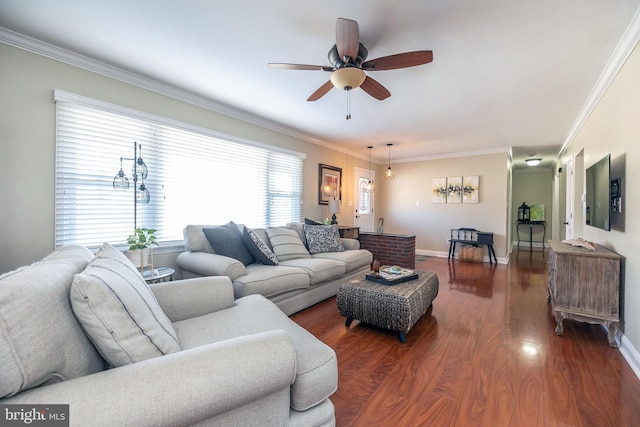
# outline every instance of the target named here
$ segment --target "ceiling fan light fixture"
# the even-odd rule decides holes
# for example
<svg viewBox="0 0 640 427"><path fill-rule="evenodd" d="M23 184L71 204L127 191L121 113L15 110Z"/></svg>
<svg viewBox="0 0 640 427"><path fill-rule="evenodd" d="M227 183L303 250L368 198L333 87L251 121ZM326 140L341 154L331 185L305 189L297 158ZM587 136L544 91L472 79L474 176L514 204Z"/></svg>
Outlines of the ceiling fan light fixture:
<svg viewBox="0 0 640 427"><path fill-rule="evenodd" d="M360 87L364 81L366 77L366 75L363 70L353 67L345 67L336 70L332 73L330 79L333 85L337 88L343 90L351 90Z"/></svg>
<svg viewBox="0 0 640 427"><path fill-rule="evenodd" d="M536 166L540 164L542 159L540 158L528 158L530 159L526 159L526 161L527 165L531 167Z"/></svg>

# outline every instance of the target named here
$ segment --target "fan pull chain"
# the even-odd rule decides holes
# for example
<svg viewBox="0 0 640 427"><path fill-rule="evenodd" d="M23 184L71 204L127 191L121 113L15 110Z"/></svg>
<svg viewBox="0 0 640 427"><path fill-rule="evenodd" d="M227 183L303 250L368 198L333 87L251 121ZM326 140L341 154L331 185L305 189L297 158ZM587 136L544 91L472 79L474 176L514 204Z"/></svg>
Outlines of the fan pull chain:
<svg viewBox="0 0 640 427"><path fill-rule="evenodd" d="M350 120L351 118L350 109L351 111L351 101L350 92L352 92L348 89L346 89L347 95L347 111L346 120Z"/></svg>

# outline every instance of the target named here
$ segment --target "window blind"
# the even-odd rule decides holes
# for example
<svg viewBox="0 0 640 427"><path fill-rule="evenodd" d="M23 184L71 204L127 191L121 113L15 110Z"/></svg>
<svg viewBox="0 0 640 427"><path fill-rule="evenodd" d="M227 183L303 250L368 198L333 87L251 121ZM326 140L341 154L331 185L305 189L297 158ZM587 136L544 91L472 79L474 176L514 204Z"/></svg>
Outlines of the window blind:
<svg viewBox="0 0 640 427"><path fill-rule="evenodd" d="M141 144L141 156L149 169L144 183L151 195L150 204L136 204L136 223L138 227L154 228L162 246L182 244L182 229L188 224L223 224L231 220L252 227L267 227L301 220L303 161L304 155L250 141L241 140L183 123L56 90L53 95L56 105L55 246L74 243L97 248L103 241L122 246L134 229L134 195L133 182L134 144ZM121 157L123 170L130 183L129 191L113 190L113 178L119 172Z"/></svg>

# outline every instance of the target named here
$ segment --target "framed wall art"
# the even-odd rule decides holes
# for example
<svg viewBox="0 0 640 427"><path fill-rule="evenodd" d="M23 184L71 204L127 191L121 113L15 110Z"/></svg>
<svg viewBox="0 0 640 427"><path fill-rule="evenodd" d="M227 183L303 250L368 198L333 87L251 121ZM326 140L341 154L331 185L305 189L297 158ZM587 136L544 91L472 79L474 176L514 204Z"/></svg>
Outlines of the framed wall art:
<svg viewBox="0 0 640 427"><path fill-rule="evenodd" d="M452 203L456 204L462 202L462 177L458 176L459 177L447 177L447 203Z"/></svg>
<svg viewBox="0 0 640 427"><path fill-rule="evenodd" d="M328 201L331 199L341 200L341 190L342 184L341 180L342 176L342 168L340 168L324 164L319 164L319 190L318 203L322 205L328 205Z"/></svg>
<svg viewBox="0 0 640 427"><path fill-rule="evenodd" d="M462 203L478 203L479 189L479 176L465 176L462 181L463 185L462 190Z"/></svg>
<svg viewBox="0 0 640 427"><path fill-rule="evenodd" d="M434 178L432 182L432 203L447 203L447 178Z"/></svg>

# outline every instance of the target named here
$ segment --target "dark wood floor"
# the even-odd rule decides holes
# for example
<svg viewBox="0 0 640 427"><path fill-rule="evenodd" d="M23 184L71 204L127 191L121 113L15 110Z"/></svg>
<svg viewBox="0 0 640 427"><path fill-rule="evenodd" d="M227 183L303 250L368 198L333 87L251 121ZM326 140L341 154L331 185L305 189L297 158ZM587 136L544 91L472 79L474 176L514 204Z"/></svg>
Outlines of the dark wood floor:
<svg viewBox="0 0 640 427"><path fill-rule="evenodd" d="M292 316L294 320L333 348L337 352L339 369L339 389L331 398L335 406L337 426L365 426L382 425L405 426L640 426L640 382L617 349L608 347L606 334L600 326L565 320L564 336L558 338L554 331L555 323L546 300L548 253L521 251L515 252L509 265L476 264L432 258L417 264L416 270L435 271L439 277L440 289L430 312L420 320L408 334L406 344L401 344L396 334L354 321L348 329L337 310L335 297Z"/></svg>

